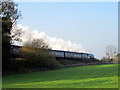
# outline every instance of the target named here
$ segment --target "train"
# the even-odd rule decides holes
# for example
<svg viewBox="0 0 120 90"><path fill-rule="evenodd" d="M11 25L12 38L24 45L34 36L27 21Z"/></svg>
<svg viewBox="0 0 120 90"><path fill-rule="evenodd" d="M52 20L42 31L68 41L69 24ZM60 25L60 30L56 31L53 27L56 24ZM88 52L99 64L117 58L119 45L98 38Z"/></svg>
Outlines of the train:
<svg viewBox="0 0 120 90"><path fill-rule="evenodd" d="M75 52L68 51L54 50L50 50L51 54L53 55L58 59L70 59L73 60L71 59L75 60L86 59L94 59L94 55L89 53L85 53Z"/></svg>
<svg viewBox="0 0 120 90"><path fill-rule="evenodd" d="M80 52L73 52L69 51L55 50L49 50L51 55L52 55L57 59L64 59L77 60L81 60L90 59L94 59L95 58L93 54ZM17 56L19 53L19 51L22 46L18 46L12 45L11 48L11 54L12 52L13 56Z"/></svg>

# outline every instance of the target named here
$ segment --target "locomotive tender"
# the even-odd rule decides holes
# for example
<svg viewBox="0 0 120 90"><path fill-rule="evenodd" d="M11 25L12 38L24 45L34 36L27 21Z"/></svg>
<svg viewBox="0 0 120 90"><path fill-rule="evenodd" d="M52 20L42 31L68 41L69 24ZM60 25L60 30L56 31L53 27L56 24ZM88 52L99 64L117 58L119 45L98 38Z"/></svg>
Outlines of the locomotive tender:
<svg viewBox="0 0 120 90"><path fill-rule="evenodd" d="M56 50L50 50L50 53L54 56L55 56L56 59L71 59L75 60L86 59L94 59L94 55L89 53L85 53L73 52L68 51ZM18 46L12 45L11 47L11 51L15 56L15 54L19 54L19 49L23 46Z"/></svg>

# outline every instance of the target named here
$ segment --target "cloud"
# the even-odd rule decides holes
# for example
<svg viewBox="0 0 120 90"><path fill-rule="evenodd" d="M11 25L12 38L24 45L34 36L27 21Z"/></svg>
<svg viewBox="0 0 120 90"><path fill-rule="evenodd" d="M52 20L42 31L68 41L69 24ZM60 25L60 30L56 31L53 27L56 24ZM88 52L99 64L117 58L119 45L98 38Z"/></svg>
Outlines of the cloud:
<svg viewBox="0 0 120 90"><path fill-rule="evenodd" d="M22 29L22 33L23 32L21 36L20 35L20 39L22 39L23 43L22 44L28 40L31 39L43 39L49 46L51 48L54 50L61 50L70 51L81 52L85 52L85 51L82 46L81 44L74 43L69 40L70 41L66 41L61 38L53 37L51 37L45 34L45 32L40 31L42 32L38 32L38 30L33 30L26 26L24 26L20 24L18 24L17 27ZM15 44L19 44L21 43L17 43Z"/></svg>

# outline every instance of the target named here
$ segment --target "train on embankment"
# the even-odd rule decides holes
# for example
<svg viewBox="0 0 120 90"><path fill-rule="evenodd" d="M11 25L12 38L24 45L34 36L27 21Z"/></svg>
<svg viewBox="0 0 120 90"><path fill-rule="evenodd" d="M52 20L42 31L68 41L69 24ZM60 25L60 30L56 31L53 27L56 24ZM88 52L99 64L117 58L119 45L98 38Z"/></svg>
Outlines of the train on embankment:
<svg viewBox="0 0 120 90"><path fill-rule="evenodd" d="M66 59L67 60L78 60L85 61L86 60L88 62L92 62L90 60L94 61L95 59L94 55L90 53L76 52L67 51L57 50L50 50L50 53L54 56L56 56L54 57L58 60ZM15 54L18 54L20 50L20 48L23 46L18 46L12 45L11 48L11 52L12 52L14 56L18 56Z"/></svg>

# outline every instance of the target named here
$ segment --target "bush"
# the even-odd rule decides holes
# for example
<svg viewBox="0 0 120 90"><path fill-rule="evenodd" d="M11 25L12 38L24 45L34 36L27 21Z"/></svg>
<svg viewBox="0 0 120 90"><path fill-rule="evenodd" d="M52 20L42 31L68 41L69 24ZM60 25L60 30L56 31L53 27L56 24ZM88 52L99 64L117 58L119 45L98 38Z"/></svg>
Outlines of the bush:
<svg viewBox="0 0 120 90"><path fill-rule="evenodd" d="M59 66L59 65L55 58L50 54L49 50L45 49L36 48L26 47L22 47L20 50L21 55L24 59L26 64L25 67L28 68L54 68Z"/></svg>

